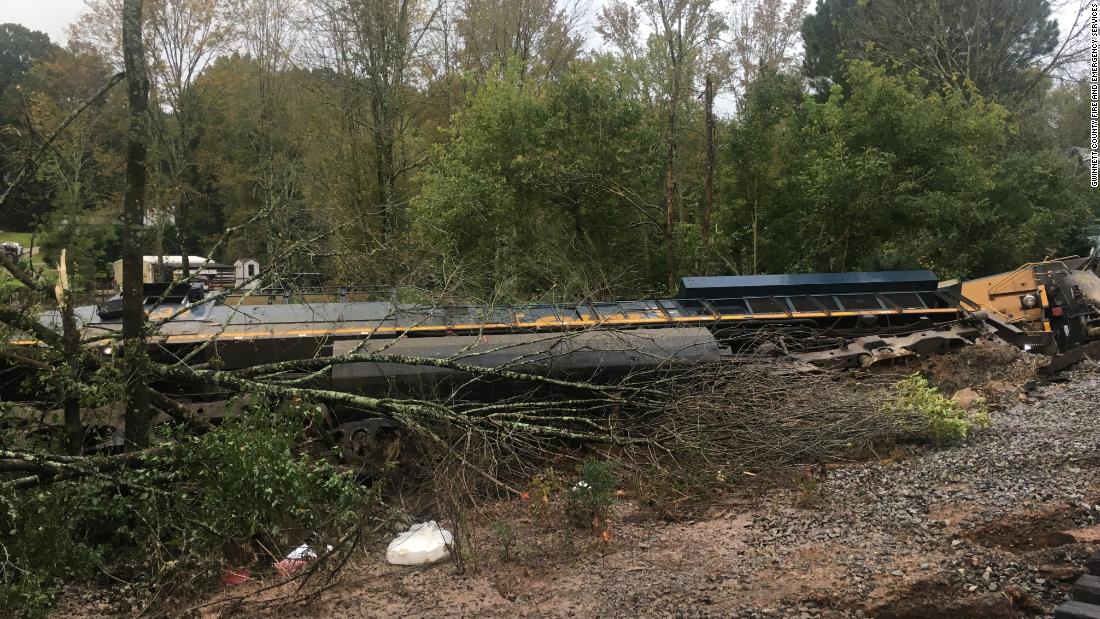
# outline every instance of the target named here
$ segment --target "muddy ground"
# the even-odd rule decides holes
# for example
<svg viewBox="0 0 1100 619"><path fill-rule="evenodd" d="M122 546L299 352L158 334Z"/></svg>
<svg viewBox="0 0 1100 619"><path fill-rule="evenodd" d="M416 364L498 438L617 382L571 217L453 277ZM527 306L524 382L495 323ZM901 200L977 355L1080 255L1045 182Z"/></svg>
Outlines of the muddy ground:
<svg viewBox="0 0 1100 619"><path fill-rule="evenodd" d="M290 590L273 589L250 597L245 606L217 604L190 612L191 616L376 617L1016 617L1048 616L1067 597L1070 583L1085 570L1085 559L1100 543L1100 375L1093 367L1064 376L1064 382L1026 388L982 384L989 397L1001 403L992 413L993 424L964 444L946 448L911 446L870 461L795 472L785 483L755 486L735 495L725 492L678 514L673 503L656 508L636 492L621 494L604 535L565 528L536 499L510 501L486 507L482 520L508 522L508 531L483 526L463 551L464 574L450 561L423 568L394 567L384 563L384 542L376 543L343 570L336 581L316 599L283 607L276 601ZM255 592L260 583L222 591L206 603L224 601ZM62 604L58 617L82 610Z"/></svg>

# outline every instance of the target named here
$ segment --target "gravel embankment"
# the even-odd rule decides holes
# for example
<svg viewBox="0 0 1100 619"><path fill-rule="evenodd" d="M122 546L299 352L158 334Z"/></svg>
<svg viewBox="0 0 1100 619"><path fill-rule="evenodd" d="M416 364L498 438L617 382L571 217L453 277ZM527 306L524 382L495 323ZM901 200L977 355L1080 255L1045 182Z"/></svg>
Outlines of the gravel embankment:
<svg viewBox="0 0 1100 619"><path fill-rule="evenodd" d="M964 446L919 452L893 464L872 463L830 471L822 507L813 514L784 508L779 500L753 517L751 549L778 554L780 563L798 569L793 549L812 541L839 549L833 561L844 569L833 597L848 602L847 614L860 605L876 608L874 591L885 591L880 599L889 602L891 589L905 592L909 582L918 583L917 590L933 598L928 601L975 598L985 592L1009 592L1002 598L1029 596L1047 612L1066 597L1067 582L1087 556L1088 543L1100 540L1098 531L1087 530L1100 520L1100 496L1097 473L1100 468L1100 374L1079 372L1069 383L1041 387L1029 400L993 414L993 425ZM762 566L759 561L749 561L736 568L736 577L748 578ZM788 609L775 612L743 611L742 616L796 616ZM916 604L908 612L918 613Z"/></svg>
<svg viewBox="0 0 1100 619"><path fill-rule="evenodd" d="M817 617L1022 617L1047 615L1063 600L1094 543L1100 542L1100 485L1094 483L1100 470L1100 373L1078 372L1066 383L1038 388L1027 400L993 413L993 425L963 445L941 449L919 449L897 459L855 464L830 470L819 488L810 480L802 490L771 491L762 498L720 505L695 521L660 523L621 506L613 543L571 542L574 553L536 553L522 537L515 542L519 560L501 561L495 549L483 548L474 575L458 576L449 564L408 570L369 561L344 575L344 582L315 605L298 611L303 616L534 617L746 617L807 619Z"/></svg>

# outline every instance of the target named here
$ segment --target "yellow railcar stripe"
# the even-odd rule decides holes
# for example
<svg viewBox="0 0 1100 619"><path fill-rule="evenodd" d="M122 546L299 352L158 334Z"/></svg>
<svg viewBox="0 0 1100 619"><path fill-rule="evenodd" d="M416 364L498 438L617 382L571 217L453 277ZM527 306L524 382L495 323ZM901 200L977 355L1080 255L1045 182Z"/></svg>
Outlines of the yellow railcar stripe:
<svg viewBox="0 0 1100 619"><path fill-rule="evenodd" d="M406 333L478 333L484 331L518 331L528 330L543 332L570 327L588 328L663 324L667 325L732 322L742 322L748 320L785 320L795 318L822 318L853 317L863 315L898 315L897 310L892 310L819 312L755 314L726 314L718 316L699 316L641 319L578 320L549 323L500 323L443 325L400 327L299 329L283 331L271 329L264 331L239 331L225 332L215 335L170 335L165 339L168 344L185 343L215 339L274 339L286 337L330 336L375 336L398 335ZM903 314L958 314L957 308L932 308L928 309L902 310Z"/></svg>
<svg viewBox="0 0 1100 619"><path fill-rule="evenodd" d="M210 340L274 339L290 337L397 336L408 333L432 333L447 334L458 333L475 334L486 331L519 331L552 332L559 329L659 325L676 325L744 322L750 320L784 320L804 318L827 318L854 317L863 315L932 314L958 314L958 308L931 308L921 309L814 312L772 313L766 314L723 314L716 316L684 316L665 318L582 320L569 320L533 323L473 323L449 325L425 325L405 327L396 326L325 328L282 330L270 327L264 330L230 331L215 333L168 335L153 336L162 344L179 344L200 342ZM12 345L25 346L39 345L40 341L33 339L11 341ZM101 336L94 341L101 342L106 340ZM1047 322L1046 330L1050 330Z"/></svg>

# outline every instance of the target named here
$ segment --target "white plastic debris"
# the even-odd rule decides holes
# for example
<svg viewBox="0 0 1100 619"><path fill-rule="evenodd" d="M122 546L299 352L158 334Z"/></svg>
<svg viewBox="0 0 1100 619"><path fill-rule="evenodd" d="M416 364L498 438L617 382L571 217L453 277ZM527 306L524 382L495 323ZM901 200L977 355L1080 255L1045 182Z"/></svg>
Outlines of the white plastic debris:
<svg viewBox="0 0 1100 619"><path fill-rule="evenodd" d="M303 544L290 552L283 560L276 562L275 567L278 574L284 578L288 578L302 568L309 561L317 558L317 553L307 544ZM327 544L326 550L331 551L333 547Z"/></svg>
<svg viewBox="0 0 1100 619"><path fill-rule="evenodd" d="M401 533L388 544L386 558L389 563L397 565L422 565L431 563L443 558L448 554L448 547L453 541L453 536L451 532L440 528L434 520L413 525L405 532Z"/></svg>
<svg viewBox="0 0 1100 619"><path fill-rule="evenodd" d="M317 555L310 546L306 544L302 544L286 556L286 559L299 560L317 559Z"/></svg>

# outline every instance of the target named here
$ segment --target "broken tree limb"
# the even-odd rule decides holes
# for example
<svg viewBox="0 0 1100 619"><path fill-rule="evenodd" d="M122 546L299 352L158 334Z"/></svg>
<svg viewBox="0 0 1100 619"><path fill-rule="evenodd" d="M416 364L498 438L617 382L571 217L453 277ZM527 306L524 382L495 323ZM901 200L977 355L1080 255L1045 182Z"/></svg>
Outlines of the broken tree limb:
<svg viewBox="0 0 1100 619"><path fill-rule="evenodd" d="M188 409L177 401L158 391L150 388L148 392L151 405L179 422L203 428L208 428L210 424L207 420L197 417Z"/></svg>
<svg viewBox="0 0 1100 619"><path fill-rule="evenodd" d="M48 370L51 366L43 361L21 354L7 350L0 349L0 357L7 359L10 364L24 366L33 368L37 370Z"/></svg>
<svg viewBox="0 0 1100 619"><path fill-rule="evenodd" d="M442 359L370 353L358 353L331 357L320 357L312 359L297 360L254 366L235 373L244 378L263 378L286 372L322 370L335 365L364 362L373 363L390 363L414 366L428 366L454 370L481 376L489 376L524 382L535 382L553 386L564 387L602 393L615 392L615 387L585 382L563 380L545 376L500 368L485 367L462 363L451 359Z"/></svg>
<svg viewBox="0 0 1100 619"><path fill-rule="evenodd" d="M29 334L41 341L56 347L60 350L63 346L61 334L53 330L34 319L21 312L4 307L0 307L0 322L20 332Z"/></svg>
<svg viewBox="0 0 1100 619"><path fill-rule="evenodd" d="M340 404L393 419L412 429L420 429L432 437L424 424L434 422L480 427L486 429L512 431L539 438L553 438L610 444L642 444L648 440L614 436L609 432L579 431L568 426L576 419L584 425L590 425L591 420L566 416L545 418L552 419L557 423L542 425L533 422L540 421L530 417L492 418L466 414L458 409L427 401L403 399L377 398L333 390L285 386L280 384L245 378L234 372L217 370L203 370L156 364L150 364L149 373L161 379L191 384L207 384L242 392L278 397L295 398L311 403ZM615 400L607 400L607 404L614 404ZM559 381L565 385L573 385L565 381Z"/></svg>
<svg viewBox="0 0 1100 619"><path fill-rule="evenodd" d="M132 465L144 462L151 457L163 453L163 448L154 448L117 455L102 457L84 457L37 454L4 450L0 450L0 471L9 472L27 472L33 475L5 482L0 485L0 489L11 490L23 490L46 483L104 474Z"/></svg>
<svg viewBox="0 0 1100 619"><path fill-rule="evenodd" d="M37 272L26 270L16 263L7 255L0 255L0 265L18 281L28 288L37 292L48 298L51 294L52 290L47 282L41 278Z"/></svg>

